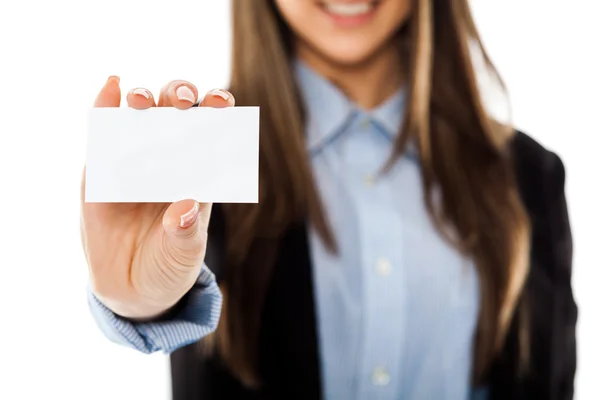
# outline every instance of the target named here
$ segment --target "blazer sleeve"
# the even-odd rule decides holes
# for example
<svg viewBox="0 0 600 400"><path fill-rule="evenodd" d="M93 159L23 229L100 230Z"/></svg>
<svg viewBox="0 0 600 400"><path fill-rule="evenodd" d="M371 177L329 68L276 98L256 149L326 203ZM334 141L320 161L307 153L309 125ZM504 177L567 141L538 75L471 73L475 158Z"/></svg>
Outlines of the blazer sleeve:
<svg viewBox="0 0 600 400"><path fill-rule="evenodd" d="M553 247L556 263L554 282L555 289L554 320L552 343L552 349L555 356L552 365L551 376L555 385L554 390L557 399L571 400L574 396L574 381L577 361L576 352L576 326L578 315L578 308L574 298L571 281L572 273L573 244L565 188L566 174L564 164L556 154L550 152L550 171L548 177L551 181L546 187L550 189L547 195L548 217L553 221L548 225L551 229Z"/></svg>

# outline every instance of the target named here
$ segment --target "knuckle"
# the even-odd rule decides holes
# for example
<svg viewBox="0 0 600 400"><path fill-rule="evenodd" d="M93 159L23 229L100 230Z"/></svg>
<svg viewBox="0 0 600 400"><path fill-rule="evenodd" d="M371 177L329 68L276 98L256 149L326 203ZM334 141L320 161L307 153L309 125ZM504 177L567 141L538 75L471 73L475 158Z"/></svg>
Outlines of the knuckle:
<svg viewBox="0 0 600 400"><path fill-rule="evenodd" d="M165 255L169 264L175 267L183 267L187 269L201 264L204 258L206 250L206 234L198 233L186 239L184 244L176 243L169 244L165 248Z"/></svg>

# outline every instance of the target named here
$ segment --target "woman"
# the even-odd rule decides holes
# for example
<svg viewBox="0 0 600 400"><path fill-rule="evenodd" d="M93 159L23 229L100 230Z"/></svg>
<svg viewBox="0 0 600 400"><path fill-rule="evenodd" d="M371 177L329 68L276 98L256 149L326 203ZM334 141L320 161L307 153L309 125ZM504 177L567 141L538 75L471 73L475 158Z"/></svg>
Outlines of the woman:
<svg viewBox="0 0 600 400"><path fill-rule="evenodd" d="M261 106L260 204L199 204L192 199L170 204L82 204L82 235L91 273L90 305L97 322L109 338L144 352L171 351L174 399L463 399L474 397L497 399L572 399L575 368L575 327L577 312L571 290L571 239L564 192L564 169L560 159L525 135L492 120L487 114L477 87L471 52L478 51L493 72L473 24L467 0L379 0L375 1L309 0L234 0L234 50L230 92L215 90L205 96L199 106L226 107L236 104ZM199 95L191 83L174 80L161 91L157 106L190 108ZM96 107L119 106L119 78L111 77L97 97ZM156 106L150 91L139 88L127 93L128 106L140 109Z"/></svg>

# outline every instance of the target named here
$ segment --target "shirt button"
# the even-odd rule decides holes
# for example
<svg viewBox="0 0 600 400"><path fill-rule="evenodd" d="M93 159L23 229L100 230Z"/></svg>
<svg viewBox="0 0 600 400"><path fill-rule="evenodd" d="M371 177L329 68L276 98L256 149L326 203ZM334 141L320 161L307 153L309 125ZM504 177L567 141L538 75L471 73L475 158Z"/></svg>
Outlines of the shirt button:
<svg viewBox="0 0 600 400"><path fill-rule="evenodd" d="M389 374L385 368L382 367L378 367L374 369L372 376L372 383L377 386L384 386L390 383L390 378Z"/></svg>
<svg viewBox="0 0 600 400"><path fill-rule="evenodd" d="M375 269L378 275L382 276L386 276L390 274L392 268L391 264L389 260L385 258L380 258L377 262L375 266Z"/></svg>
<svg viewBox="0 0 600 400"><path fill-rule="evenodd" d="M365 118L361 121L360 126L364 129L368 129L370 126L370 120L367 118Z"/></svg>
<svg viewBox="0 0 600 400"><path fill-rule="evenodd" d="M365 185L369 187L373 186L375 182L375 178L373 176L369 175L365 177Z"/></svg>

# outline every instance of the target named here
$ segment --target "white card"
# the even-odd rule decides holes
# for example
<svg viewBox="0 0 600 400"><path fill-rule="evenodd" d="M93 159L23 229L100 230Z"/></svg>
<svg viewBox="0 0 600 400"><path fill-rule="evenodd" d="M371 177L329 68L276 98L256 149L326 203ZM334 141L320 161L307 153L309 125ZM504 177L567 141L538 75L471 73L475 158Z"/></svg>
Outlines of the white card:
<svg viewBox="0 0 600 400"><path fill-rule="evenodd" d="M173 202L185 199L194 199L200 202L229 203L258 203L259 107L204 108L200 107L183 110L172 108L154 107L146 110L137 110L129 108L92 108L89 113L86 171L85 202Z"/></svg>

